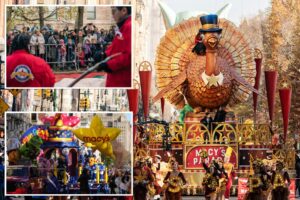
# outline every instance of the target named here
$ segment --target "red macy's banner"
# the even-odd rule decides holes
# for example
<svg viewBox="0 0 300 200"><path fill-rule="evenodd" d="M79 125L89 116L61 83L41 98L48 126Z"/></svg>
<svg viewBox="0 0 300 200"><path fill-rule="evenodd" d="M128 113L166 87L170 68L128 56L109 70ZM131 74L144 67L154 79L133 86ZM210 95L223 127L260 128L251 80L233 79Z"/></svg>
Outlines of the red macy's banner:
<svg viewBox="0 0 300 200"><path fill-rule="evenodd" d="M216 145L210 146L204 145L206 146L185 146L185 169L203 169L201 156L200 158L201 151L206 151L208 155L209 162L216 159L221 158L223 161L226 152L227 146L221 145ZM236 153L237 151L236 147L232 147L234 150L231 155L230 160L231 163L235 165L234 166L236 169L238 165L238 157Z"/></svg>

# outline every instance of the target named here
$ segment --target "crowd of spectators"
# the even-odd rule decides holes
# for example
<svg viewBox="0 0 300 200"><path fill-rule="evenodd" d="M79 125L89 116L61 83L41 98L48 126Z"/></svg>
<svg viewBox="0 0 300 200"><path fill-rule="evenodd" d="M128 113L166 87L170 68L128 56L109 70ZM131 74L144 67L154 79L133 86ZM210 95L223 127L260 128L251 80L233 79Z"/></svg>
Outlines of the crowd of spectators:
<svg viewBox="0 0 300 200"><path fill-rule="evenodd" d="M46 60L54 70L70 70L80 68L86 68L93 64L95 54L99 54L105 56L104 52L106 48L112 41L115 35L118 31L117 26L111 26L109 30L101 28L101 29L90 23L79 29L75 29L71 30L67 25L61 30L53 29L49 23L41 28L39 28L36 24L31 27L23 27L21 31L15 28L7 33L7 55L11 54L11 46L13 38L18 34L22 32L30 35L30 44L29 49L30 53L40 57Z"/></svg>

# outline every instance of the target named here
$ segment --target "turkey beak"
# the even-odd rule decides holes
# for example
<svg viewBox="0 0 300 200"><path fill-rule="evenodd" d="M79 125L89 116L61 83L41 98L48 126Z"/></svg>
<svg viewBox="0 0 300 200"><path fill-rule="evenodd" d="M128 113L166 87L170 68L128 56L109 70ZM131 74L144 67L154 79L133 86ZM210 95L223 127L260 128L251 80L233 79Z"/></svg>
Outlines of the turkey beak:
<svg viewBox="0 0 300 200"><path fill-rule="evenodd" d="M215 48L218 42L218 41L217 37L213 37L215 36L211 37L207 40L208 45L212 48Z"/></svg>

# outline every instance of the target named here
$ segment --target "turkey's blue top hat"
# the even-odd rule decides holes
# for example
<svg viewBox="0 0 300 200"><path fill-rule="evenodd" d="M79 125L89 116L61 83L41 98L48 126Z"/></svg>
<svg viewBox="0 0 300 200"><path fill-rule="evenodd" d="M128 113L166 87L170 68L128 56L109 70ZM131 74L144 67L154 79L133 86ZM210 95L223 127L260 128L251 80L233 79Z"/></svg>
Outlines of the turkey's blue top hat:
<svg viewBox="0 0 300 200"><path fill-rule="evenodd" d="M200 32L204 33L207 32L221 32L222 30L223 29L219 28L218 23L218 15L212 14L208 14L210 15L205 15L200 17L200 21L202 25L201 30L200 28Z"/></svg>

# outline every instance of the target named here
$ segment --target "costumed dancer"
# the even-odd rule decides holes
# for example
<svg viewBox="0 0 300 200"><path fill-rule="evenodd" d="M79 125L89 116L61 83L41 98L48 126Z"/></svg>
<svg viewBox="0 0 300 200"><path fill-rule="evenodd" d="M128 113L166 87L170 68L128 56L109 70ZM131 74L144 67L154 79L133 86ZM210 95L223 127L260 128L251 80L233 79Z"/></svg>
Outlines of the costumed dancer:
<svg viewBox="0 0 300 200"><path fill-rule="evenodd" d="M178 163L175 161L171 161L171 163L172 171L168 172L164 180L165 185L166 183L165 200L181 200L182 192L182 186L186 184L187 183L183 174L183 173L178 170Z"/></svg>
<svg viewBox="0 0 300 200"><path fill-rule="evenodd" d="M230 197L230 190L232 186L233 178L237 178L235 173L234 170L234 166L231 162L230 164L230 158L232 154L233 149L230 147L229 146L226 150L225 156L224 159L224 168L227 175L226 189L224 194L225 200L228 200Z"/></svg>
<svg viewBox="0 0 300 200"><path fill-rule="evenodd" d="M250 165L250 171L251 175L249 177L249 192L246 194L245 199L246 200L266 200L267 198L265 191L268 189L268 183L266 179L264 179L265 172L264 170L264 166L262 160L258 159L257 158L254 162L251 158Z"/></svg>
<svg viewBox="0 0 300 200"><path fill-rule="evenodd" d="M220 179L219 180L219 189L217 191L217 200L224 200L224 195L226 192L227 188L228 178L229 178L225 170L224 166L226 163L224 164L223 160L220 158L218 158L217 161L219 167L218 171Z"/></svg>
<svg viewBox="0 0 300 200"><path fill-rule="evenodd" d="M283 161L277 161L276 164L276 171L273 172L272 179L273 188L272 193L272 200L288 200L289 192L289 188L290 180L289 175L287 171L284 167L285 167Z"/></svg>
<svg viewBox="0 0 300 200"><path fill-rule="evenodd" d="M154 181L155 193L154 200L160 200L160 195L162 191L162 175L160 171L161 169L161 156L157 154L154 158L154 162L152 166L152 170L155 176L155 183Z"/></svg>
<svg viewBox="0 0 300 200"><path fill-rule="evenodd" d="M208 155L207 151L203 151L205 150L201 151L200 156L202 160L202 164L204 169L205 169L206 173L203 179L202 184L204 188L205 194L205 199L208 200L215 200L217 199L217 195L220 191L220 186L219 188L220 181L221 175L222 177L222 172L224 172L216 161L213 160L208 167L208 158L207 160Z"/></svg>
<svg viewBox="0 0 300 200"><path fill-rule="evenodd" d="M133 170L134 180L134 192L133 190L135 200L146 200L147 198L147 194L148 190L147 189L147 185L152 183L154 181L154 177L152 173L150 168L145 165L145 161L142 157L137 160L136 165Z"/></svg>

